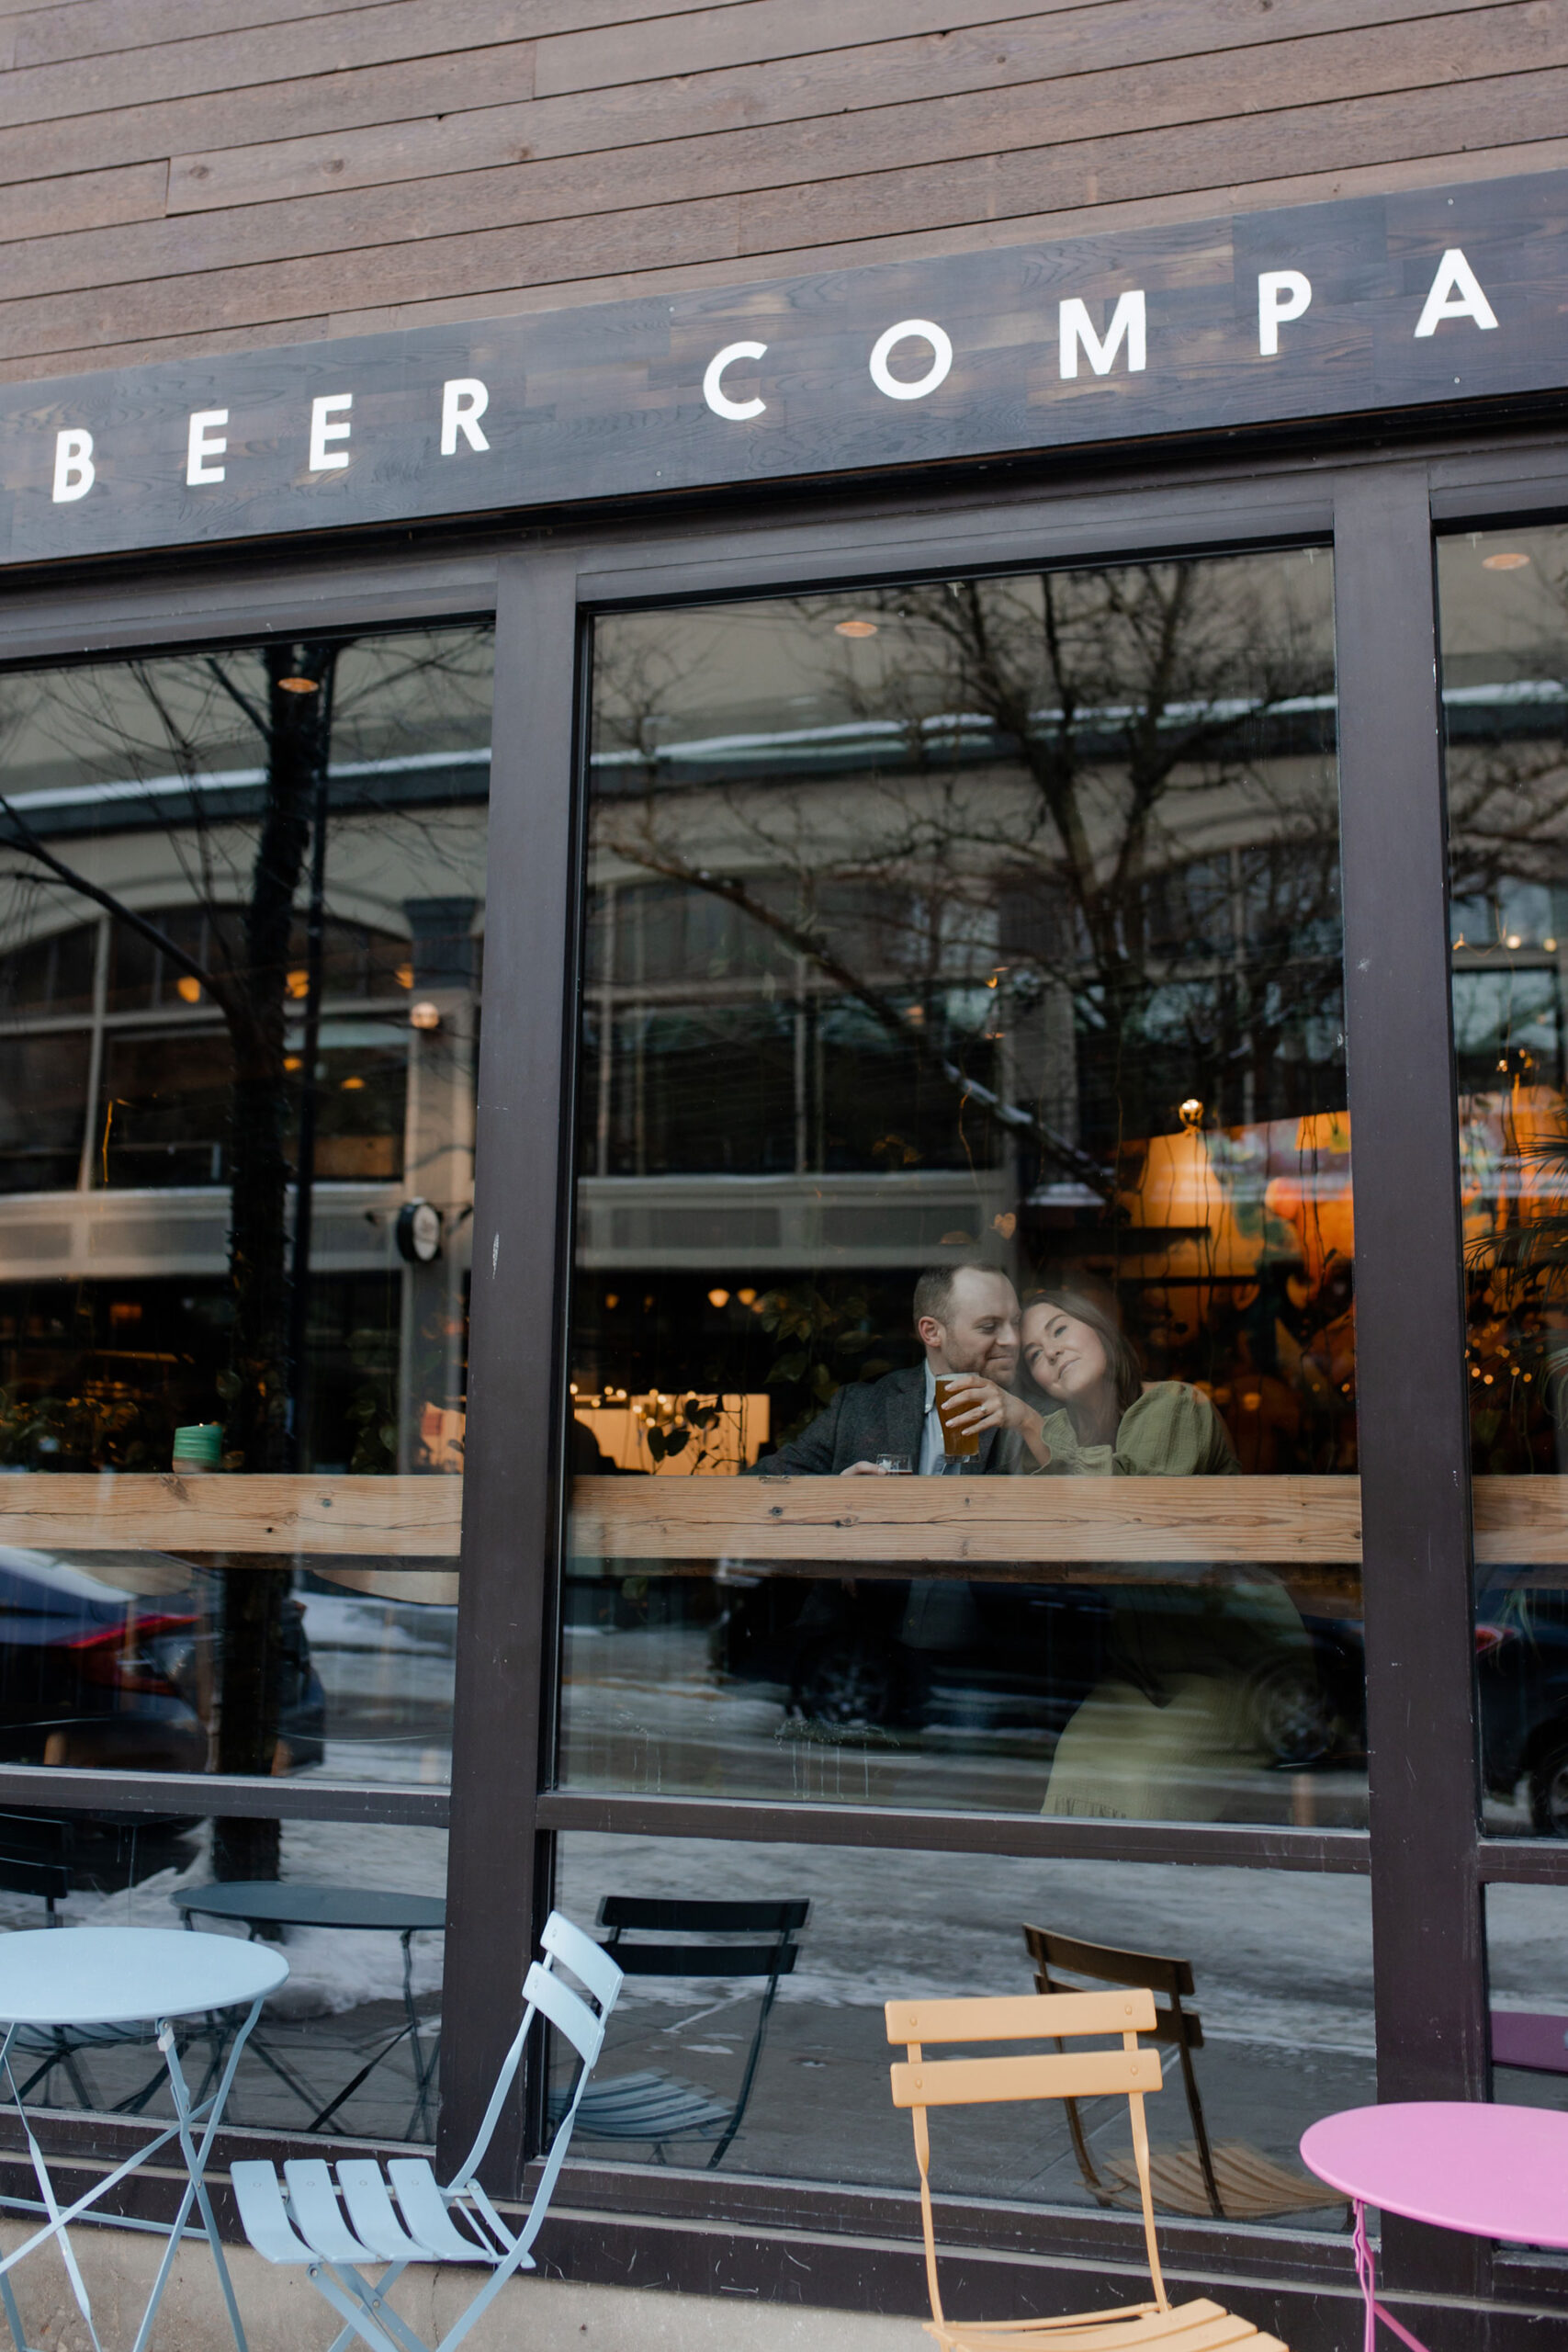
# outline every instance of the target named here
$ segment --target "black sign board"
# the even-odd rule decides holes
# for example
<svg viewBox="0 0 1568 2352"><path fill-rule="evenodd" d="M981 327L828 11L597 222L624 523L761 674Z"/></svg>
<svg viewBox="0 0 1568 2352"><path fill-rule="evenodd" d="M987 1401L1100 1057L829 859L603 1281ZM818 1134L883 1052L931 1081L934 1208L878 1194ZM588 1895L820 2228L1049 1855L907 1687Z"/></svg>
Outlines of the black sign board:
<svg viewBox="0 0 1568 2352"><path fill-rule="evenodd" d="M0 560L36 560L772 481L1337 416L1407 411L1568 387L1568 172L802 277L748 288L694 292L18 386L0 411Z"/></svg>

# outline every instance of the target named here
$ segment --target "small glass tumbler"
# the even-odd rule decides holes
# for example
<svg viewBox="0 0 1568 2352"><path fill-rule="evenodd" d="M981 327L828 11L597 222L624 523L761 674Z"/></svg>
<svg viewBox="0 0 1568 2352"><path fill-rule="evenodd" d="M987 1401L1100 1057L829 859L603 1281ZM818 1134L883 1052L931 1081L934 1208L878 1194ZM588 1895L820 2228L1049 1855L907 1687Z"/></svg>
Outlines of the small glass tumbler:
<svg viewBox="0 0 1568 2352"><path fill-rule="evenodd" d="M884 1475L896 1476L913 1475L913 1459L908 1453L883 1453L876 1457L876 1468Z"/></svg>

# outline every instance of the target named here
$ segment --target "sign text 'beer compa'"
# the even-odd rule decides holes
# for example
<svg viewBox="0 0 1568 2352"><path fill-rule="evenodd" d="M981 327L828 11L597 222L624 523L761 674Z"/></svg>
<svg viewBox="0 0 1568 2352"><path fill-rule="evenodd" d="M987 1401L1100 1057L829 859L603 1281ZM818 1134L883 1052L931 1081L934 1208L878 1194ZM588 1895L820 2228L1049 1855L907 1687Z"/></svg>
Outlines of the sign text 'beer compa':
<svg viewBox="0 0 1568 2352"><path fill-rule="evenodd" d="M17 388L0 417L5 557L17 562L274 533L588 502L1247 427L1560 391L1568 381L1568 173L838 272L757 286L553 311Z"/></svg>

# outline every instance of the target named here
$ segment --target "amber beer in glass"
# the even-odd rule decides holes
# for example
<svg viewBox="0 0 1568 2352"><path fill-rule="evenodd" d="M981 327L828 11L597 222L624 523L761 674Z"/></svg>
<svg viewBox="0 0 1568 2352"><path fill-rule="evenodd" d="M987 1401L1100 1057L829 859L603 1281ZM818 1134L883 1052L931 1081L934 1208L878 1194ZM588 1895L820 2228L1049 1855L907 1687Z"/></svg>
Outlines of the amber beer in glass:
<svg viewBox="0 0 1568 2352"><path fill-rule="evenodd" d="M955 1414L964 1409L966 1393L957 1376L935 1375L936 1400L942 1426L944 1455L950 1458L976 1457L980 1450L979 1432L954 1429L949 1412ZM971 1405L977 1400L969 1393L967 1400Z"/></svg>

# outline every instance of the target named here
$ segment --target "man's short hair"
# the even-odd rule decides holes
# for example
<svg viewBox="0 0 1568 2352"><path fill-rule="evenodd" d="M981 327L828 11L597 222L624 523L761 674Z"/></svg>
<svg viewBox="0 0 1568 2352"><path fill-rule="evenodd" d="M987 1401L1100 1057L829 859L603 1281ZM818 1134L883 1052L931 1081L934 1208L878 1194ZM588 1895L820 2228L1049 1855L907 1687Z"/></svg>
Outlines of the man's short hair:
<svg viewBox="0 0 1568 2352"><path fill-rule="evenodd" d="M970 1272L1010 1280L1003 1267L973 1260L925 1268L918 1276L913 1295L912 1314L916 1327L924 1317L945 1322L955 1280L962 1272Z"/></svg>

